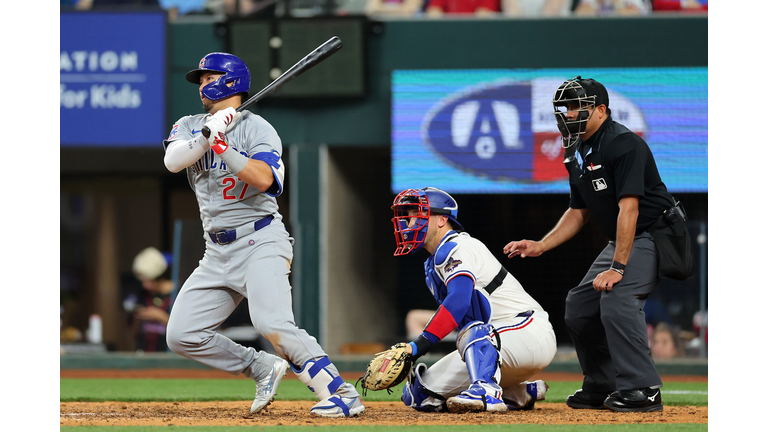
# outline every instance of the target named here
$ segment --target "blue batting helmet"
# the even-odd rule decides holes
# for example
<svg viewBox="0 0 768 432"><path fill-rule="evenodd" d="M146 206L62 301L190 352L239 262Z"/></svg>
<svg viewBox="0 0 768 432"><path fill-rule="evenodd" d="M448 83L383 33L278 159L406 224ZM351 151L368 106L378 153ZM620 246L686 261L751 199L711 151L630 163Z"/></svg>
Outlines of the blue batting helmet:
<svg viewBox="0 0 768 432"><path fill-rule="evenodd" d="M409 189L404 191L397 195L391 207L394 211L393 222L397 246L395 256L408 254L421 248L426 237L428 227L429 217L434 214L445 215L451 222L454 229L458 231L464 230L463 226L457 221L458 211L458 205L455 199L443 190L431 187L427 187L419 190ZM408 211L416 209L415 213Z"/></svg>
<svg viewBox="0 0 768 432"><path fill-rule="evenodd" d="M240 93L249 91L251 78L249 71L245 63L241 59L234 55L228 53L218 52L208 54L200 60L199 67L188 72L186 76L187 81L200 85L200 76L206 72L212 72L225 73L218 80L204 87L201 91L202 95L208 99L213 101L225 98ZM227 83L234 83L229 87Z"/></svg>

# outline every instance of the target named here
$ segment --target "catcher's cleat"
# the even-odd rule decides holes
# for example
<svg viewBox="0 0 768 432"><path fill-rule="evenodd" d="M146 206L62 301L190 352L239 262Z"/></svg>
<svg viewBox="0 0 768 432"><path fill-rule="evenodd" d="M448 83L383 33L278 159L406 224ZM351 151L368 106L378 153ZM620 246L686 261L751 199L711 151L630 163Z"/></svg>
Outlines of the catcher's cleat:
<svg viewBox="0 0 768 432"><path fill-rule="evenodd" d="M607 394L590 392L586 392L581 389L576 391L573 395L566 397L565 404L574 409L594 409L598 410L605 409L604 404L605 400L608 396Z"/></svg>
<svg viewBox="0 0 768 432"><path fill-rule="evenodd" d="M251 413L257 413L273 401L278 387L282 379L285 375L290 364L284 359L277 357L273 365L270 373L262 379L256 381L256 392L254 401L250 409Z"/></svg>
<svg viewBox="0 0 768 432"><path fill-rule="evenodd" d="M615 391L605 400L604 405L607 408L619 412L658 412L663 411L663 407L660 389L656 389L644 388L645 389L625 390Z"/></svg>
<svg viewBox="0 0 768 432"><path fill-rule="evenodd" d="M545 400L546 393L549 387L543 380L534 380L536 381L526 383L526 391L531 397L526 404L520 407L515 406L515 404L505 399L505 401L509 410L532 410L535 406L535 402Z"/></svg>
<svg viewBox="0 0 768 432"><path fill-rule="evenodd" d="M360 397L345 397L337 395L332 395L332 396L319 402L310 409L310 414L322 417L335 418L356 416L363 413L365 410Z"/></svg>
<svg viewBox="0 0 768 432"><path fill-rule="evenodd" d="M506 412L508 408L501 398L501 393L500 389L493 389L494 385L485 383L475 383L469 389L462 391L459 395L449 398L446 403L449 412L455 413L474 412L481 412L485 411L492 412Z"/></svg>

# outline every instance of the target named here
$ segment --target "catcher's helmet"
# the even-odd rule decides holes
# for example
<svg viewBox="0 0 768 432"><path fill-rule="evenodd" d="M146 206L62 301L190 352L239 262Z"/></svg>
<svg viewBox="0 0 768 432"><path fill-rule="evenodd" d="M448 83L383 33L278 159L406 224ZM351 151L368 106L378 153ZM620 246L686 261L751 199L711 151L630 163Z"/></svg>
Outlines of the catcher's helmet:
<svg viewBox="0 0 768 432"><path fill-rule="evenodd" d="M456 200L443 190L431 187L427 187L419 190L409 189L404 191L397 195L391 207L394 211L393 223L397 246L394 256L404 255L420 249L423 245L426 235L430 216L434 214L441 214L447 216L455 230L461 231L465 228L457 221L458 207ZM409 214L409 210L416 211Z"/></svg>
<svg viewBox="0 0 768 432"><path fill-rule="evenodd" d="M207 54L207 55L200 60L199 67L188 72L186 76L187 81L199 85L200 76L206 72L214 72L225 73L219 79L203 88L200 93L208 99L215 101L240 93L249 92L251 77L249 71L245 63L241 59L234 55L228 53L218 52ZM231 87L226 84L233 83Z"/></svg>
<svg viewBox="0 0 768 432"><path fill-rule="evenodd" d="M554 113L556 118L558 127L562 135L562 148L568 148L575 144L586 130L587 122L590 116L588 109L602 104L608 107L609 102L608 93L602 84L592 79L582 79L581 75L566 81L558 87L553 98ZM565 105L577 103L579 113L575 120L567 120Z"/></svg>

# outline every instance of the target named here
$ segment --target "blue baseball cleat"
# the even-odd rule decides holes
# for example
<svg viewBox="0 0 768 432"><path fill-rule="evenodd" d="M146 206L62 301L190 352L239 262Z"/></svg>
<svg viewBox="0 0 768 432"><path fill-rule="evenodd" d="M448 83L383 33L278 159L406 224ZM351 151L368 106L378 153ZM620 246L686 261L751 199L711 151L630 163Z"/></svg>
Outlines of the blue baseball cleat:
<svg viewBox="0 0 768 432"><path fill-rule="evenodd" d="M473 384L469 389L462 391L459 395L449 398L446 403L449 412L455 413L474 412L506 412L508 408L501 398L501 388L494 384L482 383L477 382Z"/></svg>

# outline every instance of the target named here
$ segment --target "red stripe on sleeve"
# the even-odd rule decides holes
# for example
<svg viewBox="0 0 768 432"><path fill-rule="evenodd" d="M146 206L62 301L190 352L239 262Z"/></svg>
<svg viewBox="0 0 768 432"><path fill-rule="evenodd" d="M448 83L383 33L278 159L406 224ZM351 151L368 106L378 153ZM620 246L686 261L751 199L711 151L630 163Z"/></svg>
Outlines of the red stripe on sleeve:
<svg viewBox="0 0 768 432"><path fill-rule="evenodd" d="M450 333L457 327L457 323L451 313L441 305L424 330L431 333L441 339L442 339Z"/></svg>

